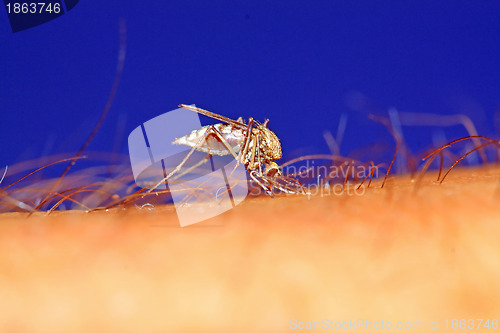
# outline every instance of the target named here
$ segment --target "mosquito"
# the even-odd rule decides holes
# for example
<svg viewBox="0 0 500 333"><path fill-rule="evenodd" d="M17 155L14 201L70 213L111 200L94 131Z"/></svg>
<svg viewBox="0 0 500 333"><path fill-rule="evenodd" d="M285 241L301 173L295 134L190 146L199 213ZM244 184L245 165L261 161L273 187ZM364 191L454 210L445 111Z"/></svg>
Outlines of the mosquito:
<svg viewBox="0 0 500 333"><path fill-rule="evenodd" d="M231 155L238 161L230 177L238 165L243 164L253 180L269 195L273 197L272 191L275 188L283 192L297 194L306 194L301 184L295 178L283 174L280 168L274 161L282 157L281 143L275 133L268 128L269 118L262 124L250 117L246 124L241 116L236 120L193 106L181 104L179 107L198 113L222 122L205 126L175 140L172 144L186 145L192 148L178 165L168 174L164 180L171 180L179 177L209 160L212 155L224 156ZM206 152L207 156L195 165L182 172L182 168L195 151Z"/></svg>

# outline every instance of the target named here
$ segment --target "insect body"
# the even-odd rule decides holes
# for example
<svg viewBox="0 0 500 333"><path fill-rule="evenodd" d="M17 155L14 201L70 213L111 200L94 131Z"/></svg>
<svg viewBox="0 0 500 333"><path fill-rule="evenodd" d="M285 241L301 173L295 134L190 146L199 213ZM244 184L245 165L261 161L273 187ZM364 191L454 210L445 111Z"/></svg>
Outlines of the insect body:
<svg viewBox="0 0 500 333"><path fill-rule="evenodd" d="M225 156L230 154L249 171L251 177L257 183L271 196L273 187L289 193L304 193L303 189L299 182L293 178L283 175L279 167L274 161L282 157L281 144L276 134L267 127L268 119L262 124L250 118L246 124L241 117L236 121L197 107L180 104L181 107L221 121L222 123L205 126L175 140L173 144L186 145L193 148L183 160L167 177L168 179L180 170L195 150L207 153L207 158L212 155Z"/></svg>

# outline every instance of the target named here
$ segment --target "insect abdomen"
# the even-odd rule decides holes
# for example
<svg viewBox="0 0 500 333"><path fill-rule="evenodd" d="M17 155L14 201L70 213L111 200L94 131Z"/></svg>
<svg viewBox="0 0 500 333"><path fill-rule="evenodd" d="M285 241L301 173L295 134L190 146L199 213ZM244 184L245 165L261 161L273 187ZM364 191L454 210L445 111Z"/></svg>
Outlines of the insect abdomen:
<svg viewBox="0 0 500 333"><path fill-rule="evenodd" d="M214 125L209 125L193 131L189 134L176 139L172 144L186 145L190 147L197 147L196 150L204 152L213 155L225 156L231 154L219 138L219 136L210 128L212 126L218 131L231 147L235 153L239 153L242 144L244 140L244 135L242 130L233 128L232 126L224 124L216 124ZM204 142L198 143L206 136ZM207 135L207 131L213 131Z"/></svg>

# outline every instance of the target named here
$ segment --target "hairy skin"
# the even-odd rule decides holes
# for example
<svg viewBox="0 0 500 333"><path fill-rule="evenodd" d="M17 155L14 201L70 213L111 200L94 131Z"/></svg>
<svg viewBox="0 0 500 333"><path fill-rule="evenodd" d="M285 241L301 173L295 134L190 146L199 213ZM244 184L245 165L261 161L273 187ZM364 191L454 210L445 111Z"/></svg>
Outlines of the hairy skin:
<svg viewBox="0 0 500 333"><path fill-rule="evenodd" d="M417 194L413 193L414 183L407 177L391 177L383 190L377 181L361 196L295 197L249 198L236 208L210 220L181 229L172 206L87 213L77 212L59 212L47 217L38 212L28 219L25 214L11 213L0 214L0 330L4 332L268 332L290 331L290 321L345 321L361 319L396 323L400 321L423 322L425 332L429 321L439 320L439 331L445 331L444 319L500 319L500 214L498 184L500 169L490 167L477 169L454 169L442 185L435 184L436 173L425 176ZM359 332L372 330L358 328Z"/></svg>

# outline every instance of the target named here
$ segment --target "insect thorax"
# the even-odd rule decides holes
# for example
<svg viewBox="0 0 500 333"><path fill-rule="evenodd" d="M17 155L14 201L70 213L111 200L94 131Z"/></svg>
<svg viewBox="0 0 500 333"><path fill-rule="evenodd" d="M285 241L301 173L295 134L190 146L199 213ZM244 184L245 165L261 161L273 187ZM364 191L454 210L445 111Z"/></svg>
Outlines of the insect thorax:
<svg viewBox="0 0 500 333"><path fill-rule="evenodd" d="M257 169L262 164L266 165L275 160L279 159L282 155L280 142L276 135L266 127L262 126L253 129L252 135L250 139L249 148L245 157L243 163L247 165L249 169ZM260 137L260 143L259 147L256 147L257 143L257 137Z"/></svg>
<svg viewBox="0 0 500 333"><path fill-rule="evenodd" d="M282 157L281 145L279 140L275 133L266 127L260 126L261 131L262 135L261 149L270 161L276 160Z"/></svg>

